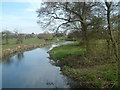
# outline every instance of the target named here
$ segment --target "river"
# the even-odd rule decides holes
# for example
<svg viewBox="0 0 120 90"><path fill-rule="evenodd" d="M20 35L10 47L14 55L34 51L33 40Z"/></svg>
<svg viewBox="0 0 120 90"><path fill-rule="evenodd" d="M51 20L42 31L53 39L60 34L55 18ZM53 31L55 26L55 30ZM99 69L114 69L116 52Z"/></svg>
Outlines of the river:
<svg viewBox="0 0 120 90"><path fill-rule="evenodd" d="M57 66L53 65L53 61L49 59L49 54L47 52L53 48L62 44L70 43L72 42L67 42L63 43L59 43L50 45L42 48L38 48L33 50L24 52L11 57L5 60L3 61L5 62L0 63L0 68L2 68L2 88L70 88L70 87L69 83L72 81L70 79L63 75L62 74L60 70L61 68Z"/></svg>

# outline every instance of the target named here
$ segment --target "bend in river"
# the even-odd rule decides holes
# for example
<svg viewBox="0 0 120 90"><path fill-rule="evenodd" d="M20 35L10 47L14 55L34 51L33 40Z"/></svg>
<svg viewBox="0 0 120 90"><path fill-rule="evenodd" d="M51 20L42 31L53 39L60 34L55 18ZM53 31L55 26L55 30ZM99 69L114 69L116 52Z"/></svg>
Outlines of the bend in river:
<svg viewBox="0 0 120 90"><path fill-rule="evenodd" d="M70 87L69 83L72 81L65 76L61 74L60 67L56 66L55 66L50 62L52 61L48 58L50 54L46 53L54 47L58 46L62 44L70 43L72 42L67 42L65 43L59 43L47 46L43 48L39 48L29 51L13 56L7 59L3 62L0 64L0 68L2 68L2 88L70 88Z"/></svg>

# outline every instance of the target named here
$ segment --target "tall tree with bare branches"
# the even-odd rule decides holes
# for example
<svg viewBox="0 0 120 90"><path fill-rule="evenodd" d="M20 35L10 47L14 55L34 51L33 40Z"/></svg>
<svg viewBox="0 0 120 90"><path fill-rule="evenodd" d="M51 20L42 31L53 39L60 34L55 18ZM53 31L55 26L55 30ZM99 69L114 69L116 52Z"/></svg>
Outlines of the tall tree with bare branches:
<svg viewBox="0 0 120 90"><path fill-rule="evenodd" d="M63 26L67 26L65 27L71 29L74 27L74 29L76 29L81 30L82 36L82 38L85 44L87 52L88 50L89 52L88 47L88 40L89 42L87 33L88 29L87 31L89 25L90 25L92 13L93 8L96 4L97 3L85 2L46 2L42 4L44 6L37 11L39 13L38 17L40 17L44 16L45 18L44 22L43 19L40 19L38 23L45 23L43 24L47 26L50 25L52 26L52 24L55 25L57 25L52 23L57 21L59 21L59 23L55 30L57 33L59 29L59 28Z"/></svg>

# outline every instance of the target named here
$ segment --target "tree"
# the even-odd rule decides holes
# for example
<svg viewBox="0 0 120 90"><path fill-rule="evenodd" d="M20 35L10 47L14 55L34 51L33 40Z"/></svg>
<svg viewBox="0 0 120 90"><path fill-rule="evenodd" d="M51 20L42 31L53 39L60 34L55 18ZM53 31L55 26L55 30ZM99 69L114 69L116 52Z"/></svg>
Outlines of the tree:
<svg viewBox="0 0 120 90"><path fill-rule="evenodd" d="M45 2L41 5L43 5L42 8L40 8L37 12L39 13L38 17L40 17L44 15L46 17L44 21L42 20L44 19L40 19L38 23L40 24L42 23L46 26L50 25L54 23L59 21L61 23L55 27L57 29L54 29L56 33L57 33L60 28L60 27L65 26L66 28L77 30L75 29L80 30L81 30L82 36L82 38L85 44L87 52L88 50L89 52L88 43L88 37L87 33L89 24L91 20L92 12L93 8L96 4L97 3L85 2Z"/></svg>
<svg viewBox="0 0 120 90"><path fill-rule="evenodd" d="M115 39L113 34L111 22L111 13L113 2L107 2L107 0L105 0L105 4L107 9L106 8L107 16L107 22L108 26L107 27L107 31L109 35L109 38L113 48L114 52L113 52L116 58L117 61L119 59L118 54L118 44Z"/></svg>
<svg viewBox="0 0 120 90"><path fill-rule="evenodd" d="M74 31L76 30L71 31L68 35L68 40L80 40L81 34L82 33L78 30Z"/></svg>
<svg viewBox="0 0 120 90"><path fill-rule="evenodd" d="M9 42L10 34L13 33L8 30L4 30L2 33L2 38L6 40L6 44L10 43Z"/></svg>
<svg viewBox="0 0 120 90"><path fill-rule="evenodd" d="M23 34L18 33L18 30L16 28L14 31L17 38L16 43L17 44L22 44L23 42L23 36L24 38Z"/></svg>
<svg viewBox="0 0 120 90"><path fill-rule="evenodd" d="M113 3L114 2L107 2L103 3L97 2L93 3L95 2L46 2L42 4L43 6L37 11L38 13L38 17L40 17L44 15L45 17L44 21L40 18L39 22L37 23L42 24L46 27L50 26L50 29L53 25L54 26L54 30L56 33L61 29L65 28L68 30L73 31L71 30L77 31L77 29L80 33L80 37L78 36L79 39L83 38L82 39L83 43L85 44L86 50L88 53L88 55L91 50L90 51L89 43L91 39L91 38L98 39L106 39L108 45L108 51L110 52L115 51L113 52L116 58L117 56L118 58L118 43L116 39L114 34L113 29L115 30L115 26L117 26L117 24L113 23L117 21L111 20L111 17L116 17L116 15L115 14L119 13L118 12L116 8L117 2ZM112 45L112 50L110 49L111 47ZM116 33L119 31L115 31ZM58 22L60 23L57 23Z"/></svg>

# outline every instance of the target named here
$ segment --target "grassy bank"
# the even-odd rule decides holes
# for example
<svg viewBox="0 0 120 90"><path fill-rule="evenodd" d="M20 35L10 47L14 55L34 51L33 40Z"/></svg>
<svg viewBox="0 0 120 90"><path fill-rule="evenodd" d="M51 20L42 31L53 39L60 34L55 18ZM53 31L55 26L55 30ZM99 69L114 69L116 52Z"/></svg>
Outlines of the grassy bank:
<svg viewBox="0 0 120 90"><path fill-rule="evenodd" d="M2 46L1 50L2 48L2 54L0 56L4 58L4 57L8 57L13 55L19 53L26 51L31 50L35 48L44 47L42 46L48 45L53 43L62 42L66 41L62 39L61 41L61 38L54 38L53 40L47 41L46 41L42 39L34 38L30 38L28 39L24 39L22 44L16 44L16 39L9 39L9 43L8 44L4 44L0 46L1 48ZM3 43L6 41L2 40L2 44ZM1 59L0 61L2 61Z"/></svg>
<svg viewBox="0 0 120 90"><path fill-rule="evenodd" d="M56 65L61 66L63 74L67 75L69 77L78 82L77 88L78 87L83 87L100 88L110 88L117 87L118 85L118 66L116 61L108 59L104 60L102 56L101 58L101 53L105 53L103 51L99 51L99 50L103 49L103 47L102 43L104 43L104 41L100 41L98 44L100 45L98 49L97 47L99 55L100 56L96 55L96 58L98 59L93 58L92 54L95 52L91 52L91 56L87 57L86 56L86 52L84 46L84 45L77 43L77 42L65 45L59 46L61 47L56 47L52 50L49 52L52 59L54 59L56 61ZM94 47L95 49L95 46Z"/></svg>
<svg viewBox="0 0 120 90"><path fill-rule="evenodd" d="M40 44L45 43L45 41L40 39L35 38L32 38L28 39L24 39L23 42L24 45L36 44ZM20 45L23 45L21 44L16 44L16 39L9 39L9 43L7 44L3 44L2 47L3 50L10 48L11 49L16 47ZM6 41L2 40L2 44L3 43Z"/></svg>

